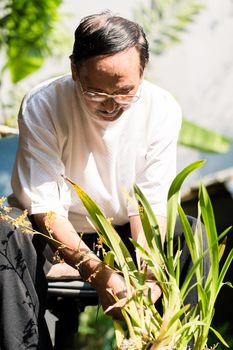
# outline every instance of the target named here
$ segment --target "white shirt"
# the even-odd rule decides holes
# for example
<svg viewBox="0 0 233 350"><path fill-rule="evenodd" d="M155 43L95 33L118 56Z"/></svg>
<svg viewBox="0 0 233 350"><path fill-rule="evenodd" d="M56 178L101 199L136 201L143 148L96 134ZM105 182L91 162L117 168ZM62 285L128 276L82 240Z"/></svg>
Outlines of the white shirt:
<svg viewBox="0 0 233 350"><path fill-rule="evenodd" d="M70 186L60 175L64 174L82 187L101 208L108 218L113 218L114 225L122 225L129 221L129 216L138 214L137 206L127 199L126 192L133 197L133 183L137 184L148 199L156 215L166 216L166 204L168 189L176 173L176 145L181 122L181 110L174 98L166 91L146 81L141 84L141 94L140 99L121 115L119 119L113 122L100 121L88 111L77 84L72 79L69 74L43 83L31 91L23 100L19 114L19 121L20 137L18 150L12 178L13 195L20 206L28 209L30 214L44 213L49 211L53 211L70 219L76 230L80 232L94 232L86 219L87 214L81 202Z"/></svg>

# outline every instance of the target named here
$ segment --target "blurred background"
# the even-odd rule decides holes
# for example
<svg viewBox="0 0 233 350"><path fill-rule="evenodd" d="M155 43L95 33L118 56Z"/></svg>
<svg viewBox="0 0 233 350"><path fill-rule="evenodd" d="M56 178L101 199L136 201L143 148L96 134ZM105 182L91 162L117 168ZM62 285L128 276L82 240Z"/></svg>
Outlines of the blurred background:
<svg viewBox="0 0 233 350"><path fill-rule="evenodd" d="M68 57L72 50L73 36L74 31L82 17L108 9L115 13L137 21L143 26L149 39L151 51L150 64L147 70L146 78L150 80L171 92L177 99L181 105L184 117L186 121L192 122L232 139L233 133L232 113L233 109L232 87L233 75L233 0L134 0L123 1L104 0L98 1L88 0L84 2L76 0L50 0L46 1L0 0L0 123L15 127L17 111L23 95L32 87L43 80L69 72L69 61ZM233 146L224 154L203 153L203 151L226 151L228 144L228 140L212 134L206 134L185 123L186 128L181 141L190 147L179 147L178 162L178 169L198 158L209 159L206 165L200 172L201 176L206 175L232 166L233 152ZM195 173L189 179L197 178L199 174Z"/></svg>
<svg viewBox="0 0 233 350"><path fill-rule="evenodd" d="M150 44L150 63L147 69L146 78L171 92L179 102L183 111L184 120L178 147L178 170L198 159L207 159L206 165L188 178L182 191L182 201L187 213L195 215L199 180L204 181L210 194L215 212L217 225L220 232L233 223L233 148L232 144L233 132L233 0L227 0L98 0L87 0L83 1L73 0L0 0L0 133L1 137L17 134L17 112L24 94L31 88L42 81L69 72L69 55L72 49L74 31L82 17L108 9L114 13L135 20L143 26ZM224 327L224 332L233 334L232 323L233 308L232 297L232 289L224 287L217 304L215 321L219 329ZM5 174L0 163L0 186L2 186L2 194L7 194L10 190L9 175ZM233 245L231 236L228 241L228 250ZM232 268L227 277L232 282Z"/></svg>

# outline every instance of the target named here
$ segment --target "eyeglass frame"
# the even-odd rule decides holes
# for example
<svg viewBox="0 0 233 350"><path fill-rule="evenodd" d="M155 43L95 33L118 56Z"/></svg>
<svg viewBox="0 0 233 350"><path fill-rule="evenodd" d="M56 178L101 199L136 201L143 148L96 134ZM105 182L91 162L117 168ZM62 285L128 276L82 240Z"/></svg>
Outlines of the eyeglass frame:
<svg viewBox="0 0 233 350"><path fill-rule="evenodd" d="M140 97L140 92L139 95L121 94L110 94L102 92L92 91L94 92L90 91L84 90L82 86L81 81L79 81L80 86L82 95L88 99L90 101L94 102L101 103L107 100L108 99L113 99L117 104L122 105L128 105L132 103L134 103L138 101ZM125 97L130 97L134 99L134 100L123 103L116 100L116 98L123 98ZM97 101L94 100L93 97L96 98L93 96L90 95L96 95L97 99L99 95L100 98L103 97L103 100Z"/></svg>

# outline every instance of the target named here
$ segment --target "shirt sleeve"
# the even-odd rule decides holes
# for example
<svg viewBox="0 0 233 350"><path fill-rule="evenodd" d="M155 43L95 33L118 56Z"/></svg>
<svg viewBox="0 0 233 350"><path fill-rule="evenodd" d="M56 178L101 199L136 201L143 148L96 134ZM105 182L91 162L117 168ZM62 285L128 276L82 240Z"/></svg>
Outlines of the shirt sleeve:
<svg viewBox="0 0 233 350"><path fill-rule="evenodd" d="M53 122L52 114L53 112L49 103L44 97L32 98L27 97L22 103L19 115L19 128L20 132L19 143L15 164L12 176L12 182L13 194L20 206L27 209L30 214L45 213L43 212L53 211L63 216L67 217L70 203L70 190L61 175L64 174L64 165L61 159L61 148L58 141L57 132Z"/></svg>
<svg viewBox="0 0 233 350"><path fill-rule="evenodd" d="M139 187L149 202L155 215L166 216L167 204L167 196L170 185L176 174L177 141L181 125L182 115L180 107L176 101L170 94L166 94L164 99L163 106L160 110L160 116L159 114L160 122L154 127L152 127L153 133L150 138L150 139L145 156L144 163L137 173L136 178L136 183ZM129 216L138 215L138 212L135 206L129 205L128 210Z"/></svg>

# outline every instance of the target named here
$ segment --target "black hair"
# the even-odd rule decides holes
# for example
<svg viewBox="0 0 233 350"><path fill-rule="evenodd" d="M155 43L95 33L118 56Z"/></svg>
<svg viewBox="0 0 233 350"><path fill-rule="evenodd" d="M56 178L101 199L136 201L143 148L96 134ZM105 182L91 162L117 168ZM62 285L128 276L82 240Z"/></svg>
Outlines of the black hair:
<svg viewBox="0 0 233 350"><path fill-rule="evenodd" d="M73 52L71 56L73 62L78 68L84 60L94 56L112 54L134 47L138 50L140 57L140 69L142 74L149 59L149 53L148 42L141 26L134 22L119 16L112 15L109 11L106 11L101 13L88 16L83 18L80 23L75 32L75 39L73 48Z"/></svg>

